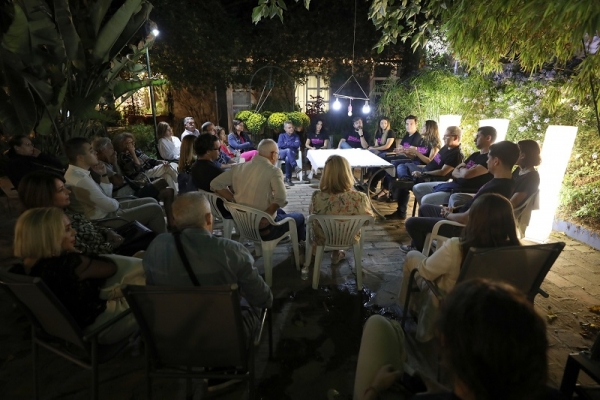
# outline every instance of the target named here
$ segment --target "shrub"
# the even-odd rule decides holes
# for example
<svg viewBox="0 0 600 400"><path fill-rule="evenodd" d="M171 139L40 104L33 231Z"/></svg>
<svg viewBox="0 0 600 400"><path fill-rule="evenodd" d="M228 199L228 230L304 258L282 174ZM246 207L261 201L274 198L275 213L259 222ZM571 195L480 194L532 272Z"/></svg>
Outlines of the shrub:
<svg viewBox="0 0 600 400"><path fill-rule="evenodd" d="M252 113L245 122L245 124L249 131L250 132L255 135L259 134L266 122L266 118L260 114L256 113Z"/></svg>
<svg viewBox="0 0 600 400"><path fill-rule="evenodd" d="M268 118L268 127L273 130L278 132L282 132L283 130L283 126L284 122L288 120L288 118L286 114L282 112L273 112Z"/></svg>
<svg viewBox="0 0 600 400"><path fill-rule="evenodd" d="M156 157L154 126L153 125L136 124L132 125L129 125L125 131L131 133L135 138L136 143L136 147L138 148L151 157Z"/></svg>
<svg viewBox="0 0 600 400"><path fill-rule="evenodd" d="M308 128L310 124L310 120L309 116L302 112L298 111L295 111L287 113L287 119L289 119L296 127L301 126L304 128Z"/></svg>
<svg viewBox="0 0 600 400"><path fill-rule="evenodd" d="M254 114L254 112L249 110L243 110L236 113L236 114L234 118L235 119L241 120L242 122L246 123L249 117Z"/></svg>

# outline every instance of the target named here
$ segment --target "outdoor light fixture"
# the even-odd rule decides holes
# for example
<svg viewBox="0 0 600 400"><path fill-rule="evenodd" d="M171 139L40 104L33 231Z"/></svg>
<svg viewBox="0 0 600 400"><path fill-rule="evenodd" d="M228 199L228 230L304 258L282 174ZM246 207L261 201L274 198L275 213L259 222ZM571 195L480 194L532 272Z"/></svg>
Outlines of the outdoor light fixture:
<svg viewBox="0 0 600 400"><path fill-rule="evenodd" d="M158 29L154 28L151 32L154 37L157 37L159 35L160 31Z"/></svg>
<svg viewBox="0 0 600 400"><path fill-rule="evenodd" d="M333 104L333 109L336 110L340 110L341 108L341 102L336 98L335 102Z"/></svg>
<svg viewBox="0 0 600 400"><path fill-rule="evenodd" d="M497 132L495 143L505 140L510 120L506 119L485 119L479 121L479 127L487 126L491 126L495 128Z"/></svg>
<svg viewBox="0 0 600 400"><path fill-rule="evenodd" d="M573 126L562 126L550 125L547 129L541 152L542 163L538 169L540 177L539 210L533 210L528 228L525 233L525 238L529 240L542 243L547 240L551 231L556 210L559 200L559 194L578 128Z"/></svg>
<svg viewBox="0 0 600 400"><path fill-rule="evenodd" d="M370 113L371 110L369 105L369 101L365 101L365 105L363 106L362 111L365 115L366 114Z"/></svg>
<svg viewBox="0 0 600 400"><path fill-rule="evenodd" d="M352 116L352 109L351 100L348 107L348 115L349 117Z"/></svg>
<svg viewBox="0 0 600 400"><path fill-rule="evenodd" d="M445 133L447 128L451 126L459 126L461 122L462 115L440 115L438 125L440 138L443 144L443 137Z"/></svg>

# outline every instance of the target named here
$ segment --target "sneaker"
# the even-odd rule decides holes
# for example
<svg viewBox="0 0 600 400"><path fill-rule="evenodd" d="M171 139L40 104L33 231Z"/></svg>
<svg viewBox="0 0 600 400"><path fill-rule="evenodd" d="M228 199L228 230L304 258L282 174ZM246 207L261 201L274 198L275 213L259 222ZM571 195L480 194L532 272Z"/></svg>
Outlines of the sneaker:
<svg viewBox="0 0 600 400"><path fill-rule="evenodd" d="M417 250L416 248L411 245L400 245L400 250L405 253L409 253L408 252L413 250Z"/></svg>
<svg viewBox="0 0 600 400"><path fill-rule="evenodd" d="M284 184L291 187L291 186L295 186L295 185L292 181L291 179L285 178L284 180Z"/></svg>
<svg viewBox="0 0 600 400"><path fill-rule="evenodd" d="M405 220L406 218L406 214L402 214L397 209L394 213L387 215L384 217L388 220Z"/></svg>

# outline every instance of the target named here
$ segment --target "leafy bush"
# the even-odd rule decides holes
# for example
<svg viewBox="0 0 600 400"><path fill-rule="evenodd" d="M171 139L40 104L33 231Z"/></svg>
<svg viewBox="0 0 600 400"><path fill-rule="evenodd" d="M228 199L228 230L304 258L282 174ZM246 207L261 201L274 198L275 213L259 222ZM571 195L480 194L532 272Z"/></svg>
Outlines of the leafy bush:
<svg viewBox="0 0 600 400"><path fill-rule="evenodd" d="M154 126L153 125L135 124L127 127L126 131L132 134L135 138L136 143L136 147L138 148L151 157L156 157Z"/></svg>
<svg viewBox="0 0 600 400"><path fill-rule="evenodd" d="M297 127L302 126L303 128L307 128L310 124L310 118L305 113L297 111L295 111L287 113L287 119L288 119Z"/></svg>
<svg viewBox="0 0 600 400"><path fill-rule="evenodd" d="M281 112L273 112L268 118L268 127L273 130L278 132L278 133L283 131L283 126L284 122L288 120L288 116L285 113Z"/></svg>
<svg viewBox="0 0 600 400"><path fill-rule="evenodd" d="M254 112L249 110L243 110L236 113L236 114L234 118L235 119L241 120L242 122L246 123L249 117L254 114Z"/></svg>
<svg viewBox="0 0 600 400"><path fill-rule="evenodd" d="M250 132L255 135L259 134L266 122L266 118L260 114L256 113L252 113L245 122L245 124L249 131Z"/></svg>

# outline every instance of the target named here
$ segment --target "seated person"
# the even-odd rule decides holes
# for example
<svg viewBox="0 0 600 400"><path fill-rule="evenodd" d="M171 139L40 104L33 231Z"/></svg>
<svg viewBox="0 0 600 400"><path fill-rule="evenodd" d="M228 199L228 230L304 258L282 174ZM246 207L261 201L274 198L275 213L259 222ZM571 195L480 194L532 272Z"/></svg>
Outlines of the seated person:
<svg viewBox="0 0 600 400"><path fill-rule="evenodd" d="M300 137L295 133L294 124L290 121L285 121L283 125L285 132L279 134L278 138L279 160L285 160L285 177L284 182L290 186L295 186L291 179L292 177L292 172L297 173L301 170L296 161L300 147Z"/></svg>
<svg viewBox="0 0 600 400"><path fill-rule="evenodd" d="M407 219L405 225L407 231L412 239L411 246L402 245L401 250L406 252L415 249L422 251L426 235L431 232L436 223L444 218L464 224L468 223L469 215L469 210L474 201L480 196L486 193L497 193L507 198L511 197L514 190L514 183L512 179L512 168L519 157L519 149L516 144L508 141L504 141L491 145L488 154L487 168L493 176L493 179L481 187L474 197L462 206L456 209L428 204L422 205L419 209L418 213L419 217Z"/></svg>
<svg viewBox="0 0 600 400"><path fill-rule="evenodd" d="M409 251L404 264L400 300L404 302L408 289L409 276L413 269L417 268L418 272L415 278L421 291L418 295L412 294L415 301L411 301L411 305L418 314L417 340L425 342L433 338L433 324L439 305L438 301L421 278L433 281L443 295L448 294L454 287L460 272L461 266L470 248L475 247L487 248L519 245L512 206L506 198L497 194L489 193L477 197L469 211L469 219L460 237L453 237L445 241L441 247L428 257L417 251Z"/></svg>
<svg viewBox="0 0 600 400"><path fill-rule="evenodd" d="M456 287L444 301L437 324L438 339L441 347L442 364L453 377L452 393L422 394L415 398L426 400L459 399L466 400L485 399L538 400L560 398L554 390L547 387L548 372L546 327L544 321L523 294L508 284L479 279L462 283ZM367 320L363 333L358 359L354 389L354 400L371 400L392 393L385 393L400 377L405 368L404 334L398 323L376 314Z"/></svg>
<svg viewBox="0 0 600 400"><path fill-rule="evenodd" d="M259 143L258 150L259 154L251 162L238 165L222 173L211 182L210 189L228 201L251 207L271 215L276 222L288 217L293 218L296 224L296 231L299 241L305 240L305 217L300 213L285 213L281 207L287 205L286 191L283 181L283 175L281 169L276 167L278 156L278 150L277 143L270 139L264 139ZM262 240L269 241L280 237L289 230L289 223L276 226L270 224L267 219L263 218L260 223L260 232Z"/></svg>
<svg viewBox="0 0 600 400"><path fill-rule="evenodd" d="M88 218L92 220L110 217L120 216L129 221L137 220L156 233L166 232L166 227L162 209L155 199L149 198L144 198L119 202L111 197L113 185L108 180L105 164L99 164L96 154L88 140L84 138L72 138L65 143L66 151L70 164L65 175L65 179L72 192L71 202L77 204L72 209L83 214ZM94 182L89 171L93 167L101 177L101 183Z"/></svg>
<svg viewBox="0 0 600 400"><path fill-rule="evenodd" d="M214 161L218 155L220 144L216 136L209 134L201 134L196 140L194 144L194 150L197 155L197 160L193 165L191 169L191 175L194 186L198 189L208 192L212 192L210 185L212 181L224 171L214 165ZM222 200L218 200L217 205L223 217L232 219L230 212L225 208Z"/></svg>
<svg viewBox="0 0 600 400"><path fill-rule="evenodd" d="M173 135L173 131L167 122L159 122L157 128L158 150L160 155L164 160L177 161L179 158L180 152L181 142L179 138Z"/></svg>
<svg viewBox="0 0 600 400"><path fill-rule="evenodd" d="M216 125L215 129L217 133L217 137L218 137L221 143L221 151L231 158L235 161L236 157L243 159L245 163L249 161L259 153L255 150L249 150L242 153L238 150L233 153L229 146L227 134L224 128Z"/></svg>
<svg viewBox="0 0 600 400"><path fill-rule="evenodd" d="M123 283L142 284L146 281L141 272L140 260L123 257L128 268L121 268L110 258L82 255L75 247L75 232L68 217L58 208L35 208L25 211L17 221L14 242L15 256L21 258L24 263L16 268L31 276L40 277L73 317L76 323L86 332L92 331L128 309L128 304L123 298L106 295L101 298L101 288ZM100 344L115 343L133 334L138 328L134 315L130 314L97 336Z"/></svg>
<svg viewBox="0 0 600 400"><path fill-rule="evenodd" d="M410 158L415 160L411 163L405 163L397 165L397 178L401 180L404 179L412 180L412 173L416 171L420 171L423 167L432 161L440 150L441 146L437 122L432 120L426 120L423 134L421 135L422 139L421 146L411 146L405 149L405 154ZM449 127L453 129L453 135L457 129L460 134L460 128L456 127Z"/></svg>
<svg viewBox="0 0 600 400"><path fill-rule="evenodd" d="M161 178L165 179L168 186L175 191L175 196L177 193L177 164L153 159L149 157L139 149L135 147L135 139L132 134L126 132L116 135L113 139L113 145L117 153L118 164L124 176L135 182L147 182L148 179Z"/></svg>
<svg viewBox="0 0 600 400"><path fill-rule="evenodd" d="M183 120L184 130L180 136L181 140L183 140L186 136L191 135L197 137L201 134L200 133L196 127L195 121L193 117L185 117Z"/></svg>
<svg viewBox="0 0 600 400"><path fill-rule="evenodd" d="M344 158L338 155L332 155L327 159L321 180L319 186L320 190L313 192L309 209L309 214L326 215L373 215L370 206L369 200L365 194L354 190L354 179L349 162ZM313 245L322 245L325 239L321 226L315 221L312 227L313 237L310 239ZM332 264L336 264L345 258L345 254L343 250L333 250L331 257ZM357 242L360 238L360 232L354 241Z"/></svg>
<svg viewBox="0 0 600 400"><path fill-rule="evenodd" d="M323 126L323 119L315 119L311 125L309 129L309 133L305 144L305 148L314 150L319 149L329 149L329 137L326 130Z"/></svg>
<svg viewBox="0 0 600 400"><path fill-rule="evenodd" d="M233 131L228 136L228 140L229 146L233 149L241 152L242 154L248 151L254 150L254 146L249 137L248 133L244 131L244 124L241 120L233 119Z"/></svg>
<svg viewBox="0 0 600 400"><path fill-rule="evenodd" d="M75 247L85 254L108 254L112 253L131 256L137 252L146 249L148 242L135 241L131 242L113 230L93 223L84 215L75 211L70 208L70 190L66 187L64 178L51 172L45 171L37 171L27 175L22 179L18 189L19 197L26 209L46 207L56 207L64 211L71 221L72 226L76 234L76 240Z"/></svg>
<svg viewBox="0 0 600 400"><path fill-rule="evenodd" d="M217 158L214 162L216 166L222 169L230 168L238 162L228 155L228 153L219 148L219 153ZM215 126L212 122L208 121L203 123L201 129L201 134L209 134L217 137L217 131Z"/></svg>
<svg viewBox="0 0 600 400"><path fill-rule="evenodd" d="M350 149L354 148L361 149L366 149L369 147L368 143L370 139L369 135L363 131L363 121L361 117L354 117L353 120L353 130L343 135L338 145L338 149Z"/></svg>
<svg viewBox="0 0 600 400"><path fill-rule="evenodd" d="M182 141L180 156L178 167L178 182L179 194L186 193L192 191L197 191L198 188L194 184L191 171L193 166L196 161L196 155L194 151L194 145L197 137L193 135L187 135Z"/></svg>
<svg viewBox="0 0 600 400"><path fill-rule="evenodd" d="M396 139L396 135L395 130L391 129L390 122L389 118L385 117L381 117L379 121L379 126L375 134L373 146L369 146L368 150L385 158L386 152L394 150L395 146L394 145Z"/></svg>
<svg viewBox="0 0 600 400"><path fill-rule="evenodd" d="M452 191L476 191L493 178L492 174L487 169L487 154L491 145L495 142L496 136L496 129L490 126L478 128L475 140L476 147L480 150L470 155L461 165L460 163L452 172L453 181L448 183L428 182L418 184L413 187L413 192L419 204L431 204L436 205L447 204ZM467 195L463 203L471 197Z"/></svg>
<svg viewBox="0 0 600 400"><path fill-rule="evenodd" d="M541 165L540 149L539 144L533 140L523 140L518 142L520 152L520 156L517 162L518 167L513 172L512 176L515 183L515 190L510 200L514 208L518 207L522 204L539 189L540 177L538 172L535 167Z"/></svg>
<svg viewBox="0 0 600 400"><path fill-rule="evenodd" d="M18 187L21 179L30 172L41 170L51 171L64 176L65 170L64 165L57 159L51 155L43 153L36 148L34 148L30 138L24 135L14 135L9 141L9 149L6 153L9 160L6 170L7 175L16 190Z"/></svg>
<svg viewBox="0 0 600 400"><path fill-rule="evenodd" d="M449 127L444 136L445 145L441 149L426 166L412 172L412 181L416 184L423 182L427 179L438 180L443 180L448 178L454 168L462 162L463 155L461 149L461 130L457 127ZM398 205L397 210L393 213L385 216L388 219L395 219L402 220L406 218L407 207L410 195L409 188L405 187L400 187L394 190ZM397 167L397 175L399 178L404 171L408 171L405 166L414 164L399 164ZM424 157L421 153L417 153Z"/></svg>
<svg viewBox="0 0 600 400"><path fill-rule="evenodd" d="M251 306L259 308L271 307L273 299L272 293L254 266L254 260L250 253L242 244L232 240L218 237L212 235L213 218L208 200L199 192L190 192L177 197L174 205L175 223L180 235L183 250L197 279L201 286L210 286L230 284L238 284L244 298ZM177 249L174 234L166 233L157 237L150 245L144 256L143 265L148 285L167 286L194 286L180 256ZM247 326L247 333L252 331L251 327L258 321L258 313L251 307L242 312Z"/></svg>

